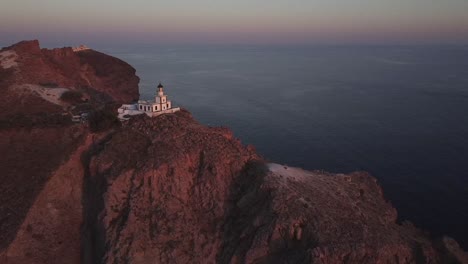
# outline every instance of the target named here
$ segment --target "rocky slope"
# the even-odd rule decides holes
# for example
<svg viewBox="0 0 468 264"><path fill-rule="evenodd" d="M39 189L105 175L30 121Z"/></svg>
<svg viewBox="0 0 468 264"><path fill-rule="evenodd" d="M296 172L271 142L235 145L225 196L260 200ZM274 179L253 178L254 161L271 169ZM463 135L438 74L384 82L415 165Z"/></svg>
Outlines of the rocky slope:
<svg viewBox="0 0 468 264"><path fill-rule="evenodd" d="M93 132L85 125L47 121L25 125L13 122L0 129L0 179L0 263L18 264L23 263L468 263L466 253L450 238L433 240L410 224L397 224L397 212L385 198L381 189L374 178L363 172L346 175L304 170L266 163L256 153L253 147L242 145L227 128L210 128L197 123L186 110L150 119L145 116L136 117L121 125ZM93 90L109 94L92 100L111 100L130 99L129 94L137 94L133 85L128 92L116 90L114 96L106 84L115 73L110 71L101 79L96 71L90 80L95 78ZM1 60L2 67L13 65L36 55L46 62L50 51L20 53L24 43L14 48L19 56ZM66 89L76 89L80 77L63 73L63 80L53 79ZM74 72L82 68L71 59L70 65L65 61L53 62L58 72ZM21 68L21 79L10 77L9 89L22 79L29 83L40 77ZM121 83L131 84L138 77L121 75ZM44 107L52 102L41 102L40 111L57 111Z"/></svg>
<svg viewBox="0 0 468 264"><path fill-rule="evenodd" d="M44 211L56 212L52 203L38 202L45 197L57 196L54 200L62 208L79 208L82 196L80 191L74 193L75 201L67 205L61 204L68 194L59 192L61 187L64 191L69 187L63 177L54 175L66 175L81 185L83 173L79 173L81 165L80 155L83 150L80 146L86 142L90 130L82 125L72 125L70 115L74 107L84 107L89 110L94 110L108 101L130 101L138 98L138 79L133 68L126 63L110 56L91 50L75 52L70 48L48 50L40 49L38 41L25 41L0 50L0 154L0 228L0 253L10 245L14 252L35 256L39 252L33 245L40 244L47 249L56 246L47 242L54 240L66 248L71 241L79 241L79 232L82 219L78 217L78 233L67 238L68 227L45 228L44 224L48 225L61 224L63 219L54 217L50 220ZM81 98L75 102L62 100L60 96L64 91L79 93ZM59 173L64 164L69 164L70 171ZM51 233L59 235L67 239L56 239ZM45 234L39 230L55 230ZM80 186L74 186L74 190L80 190ZM74 247L76 252L80 252L79 248ZM75 211L75 216L82 213ZM50 254L42 255L51 258ZM42 260L36 263L47 263ZM28 220L35 224L27 224ZM54 181L53 187L48 187Z"/></svg>
<svg viewBox="0 0 468 264"><path fill-rule="evenodd" d="M442 242L436 243L410 224L397 224L397 212L385 198L375 179L364 172L347 175L336 175L318 171L314 172L272 164L264 164L251 147L243 147L227 129L207 128L195 122L186 111L172 115L166 115L155 119L141 118L132 120L89 156L87 181L90 209L86 225L88 232L87 262L125 263L370 263L457 263L453 250Z"/></svg>
<svg viewBox="0 0 468 264"><path fill-rule="evenodd" d="M97 103L102 103L107 101L128 102L139 99L138 86L139 79L135 74L135 69L126 63L118 59L90 49L76 52L71 48L41 49L37 40L24 41L0 50L0 91L2 95L0 99L0 118L13 116L19 114L28 115L58 112L62 112L67 103L57 100L60 95L55 94L56 89L60 88L81 93L83 97Z"/></svg>

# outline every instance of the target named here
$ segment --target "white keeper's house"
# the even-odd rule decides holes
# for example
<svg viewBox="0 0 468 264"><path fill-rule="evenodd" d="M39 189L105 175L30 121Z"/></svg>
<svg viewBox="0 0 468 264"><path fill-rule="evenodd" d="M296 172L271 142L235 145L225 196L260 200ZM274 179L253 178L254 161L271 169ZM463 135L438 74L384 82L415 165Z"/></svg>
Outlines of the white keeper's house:
<svg viewBox="0 0 468 264"><path fill-rule="evenodd" d="M164 88L160 82L157 88L157 93L154 98L154 101L150 101L140 100L136 103L132 104L123 104L118 110L118 115L121 120L128 120L129 116L142 114L146 114L151 117L154 117L163 114L170 113L174 113L180 110L179 106L178 108L173 108L171 102L164 93Z"/></svg>

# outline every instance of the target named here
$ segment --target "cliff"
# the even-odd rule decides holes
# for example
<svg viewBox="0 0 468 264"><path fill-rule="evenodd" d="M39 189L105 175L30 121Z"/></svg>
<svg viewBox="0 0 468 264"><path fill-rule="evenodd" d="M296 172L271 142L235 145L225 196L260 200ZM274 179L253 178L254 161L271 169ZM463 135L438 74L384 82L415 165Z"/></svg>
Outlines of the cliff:
<svg viewBox="0 0 468 264"><path fill-rule="evenodd" d="M82 124L43 122L25 127L14 122L0 131L0 169L2 183L0 193L0 263L273 263L468 263L467 257L454 240L447 238L435 240L408 223L397 224L397 212L383 196L383 192L374 178L366 173L358 172L347 175L305 170L267 163L255 151L254 147L242 145L229 129L206 127L195 121L187 110L182 111L153 118L138 116L121 125L95 131ZM109 95L92 100L119 100L134 92L113 91L103 86L97 86L92 89ZM49 51L32 48L30 42L24 49L33 51L21 53L23 44L15 47L16 53L34 57L50 58ZM63 72L73 72L73 59L69 65L64 60L52 63ZM94 83L102 84L113 81L94 72ZM33 80L39 77L22 69L21 80ZM77 77L63 75L62 86L74 83ZM120 75L121 83L131 83L138 77ZM16 73L8 87L14 87L19 79ZM117 73L109 71L104 76L111 76ZM80 58L85 55L67 55Z"/></svg>
<svg viewBox="0 0 468 264"><path fill-rule="evenodd" d="M85 250L88 262L101 261L108 263L168 263L172 262L193 263L445 263L458 262L451 247L430 240L426 235L410 224L397 224L397 212L385 198L375 179L366 173L339 175L316 171L312 172L273 164L265 164L252 147L243 147L228 129L204 127L193 120L188 112L183 111L174 115L165 115L158 118L140 118L132 120L89 154L86 164L89 170L86 179L89 214L85 225L87 232Z"/></svg>
<svg viewBox="0 0 468 264"><path fill-rule="evenodd" d="M126 63L118 59L91 49L74 52L72 48L41 49L37 40L24 41L0 50L0 91L2 95L0 99L0 118L10 118L16 115L28 115L63 112L70 104L60 99L60 95L66 91L78 92L82 98L92 103L100 104L113 101L120 103L137 100L139 96L138 89L139 78L135 74L135 69Z"/></svg>
<svg viewBox="0 0 468 264"><path fill-rule="evenodd" d="M29 241L21 242L31 246L36 243L47 249L54 245L45 241L57 238L54 243L60 242L62 248L71 248L80 254L79 233L68 233L67 221L55 214L50 220L50 210L55 210L47 200L54 196L54 201L60 201L66 217L74 217L79 226L82 221L81 217L75 217L66 210L70 208L77 208L81 206L81 193L79 185L74 185L72 190L68 190L68 180L82 184L81 161L80 157L83 147L89 140L89 128L82 125L72 125L71 115L79 113L78 109L84 109L88 112L98 111L107 103L125 102L137 99L139 78L135 75L135 69L119 59L91 50L75 52L70 48L65 48L49 50L40 48L38 41L24 41L0 50L0 154L0 217L0 252L4 251L6 247L21 238L21 225L27 223L29 218L34 224L26 224L27 234L32 235L36 242ZM43 224L49 222L61 222L64 226L53 232L61 232L62 239L46 234L39 234ZM27 254L22 246L17 249ZM70 99L62 95L75 95ZM72 243L78 240L78 246Z"/></svg>

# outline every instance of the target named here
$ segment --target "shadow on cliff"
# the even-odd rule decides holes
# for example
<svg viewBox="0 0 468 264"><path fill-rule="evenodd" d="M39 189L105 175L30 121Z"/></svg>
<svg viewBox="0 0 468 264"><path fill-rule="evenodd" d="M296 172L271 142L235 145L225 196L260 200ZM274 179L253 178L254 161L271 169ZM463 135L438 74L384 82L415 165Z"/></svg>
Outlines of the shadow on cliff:
<svg viewBox="0 0 468 264"><path fill-rule="evenodd" d="M53 174L63 163L67 161L72 154L84 140L86 133L81 127L73 126L60 126L46 123L34 128L17 125L0 128L0 176L0 250L7 248L10 243L14 240L17 233L32 206L43 189Z"/></svg>
<svg viewBox="0 0 468 264"><path fill-rule="evenodd" d="M239 260L244 263L247 252L251 247L254 239L258 231L265 222L274 218L270 205L270 195L269 191L260 188L267 173L267 167L261 162L248 162L241 173L234 181L231 185L227 202L225 205L225 215L223 221L223 243L217 257L217 263L230 263L235 258ZM260 214L262 219L260 219L261 224L257 226L253 223Z"/></svg>
<svg viewBox="0 0 468 264"><path fill-rule="evenodd" d="M297 234L296 226L284 226L279 223L278 214L273 208L274 189L264 181L269 172L265 163L261 161L249 161L243 171L231 185L228 201L225 205L225 212L223 230L222 245L217 256L217 263L247 263L251 262L260 263L310 263L311 257L310 249L318 245L314 235L301 225L301 235ZM275 239L274 233L279 234Z"/></svg>
<svg viewBox="0 0 468 264"><path fill-rule="evenodd" d="M105 252L105 232L103 224L99 220L98 216L104 206L103 194L106 192L107 186L106 177L103 175L91 176L90 164L93 157L98 154L104 149L105 145L112 137L113 133L111 132L99 140L93 139L93 143L90 149L82 155L81 160L84 168L82 204L83 210L83 222L81 230L81 263L85 264L98 263L102 263L102 259Z"/></svg>
<svg viewBox="0 0 468 264"><path fill-rule="evenodd" d="M261 161L250 161L246 165L242 173L231 185L229 199L225 206L226 213L224 217L223 234L223 243L217 257L217 263L246 263L255 260L256 263L310 263L310 253L306 250L316 244L312 234L302 234L302 239L295 239L296 234L293 231L292 235L288 227L281 230L277 230L278 215L273 209L273 189L265 184L264 179L269 172L265 163ZM272 238L274 232L279 232L280 238Z"/></svg>

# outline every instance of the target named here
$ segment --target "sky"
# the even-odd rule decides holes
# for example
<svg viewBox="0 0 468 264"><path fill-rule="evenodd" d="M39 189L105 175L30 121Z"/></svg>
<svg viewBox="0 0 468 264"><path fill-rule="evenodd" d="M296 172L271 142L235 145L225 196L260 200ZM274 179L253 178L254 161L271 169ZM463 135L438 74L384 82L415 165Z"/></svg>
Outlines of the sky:
<svg viewBox="0 0 468 264"><path fill-rule="evenodd" d="M44 43L62 42L66 44L81 43L183 43L266 44L363 43L367 44L392 43L439 43L468 44L468 0L221 0L154 0L82 0L78 1L58 0L4 0L0 6L0 44L11 43L25 39L39 39Z"/></svg>

